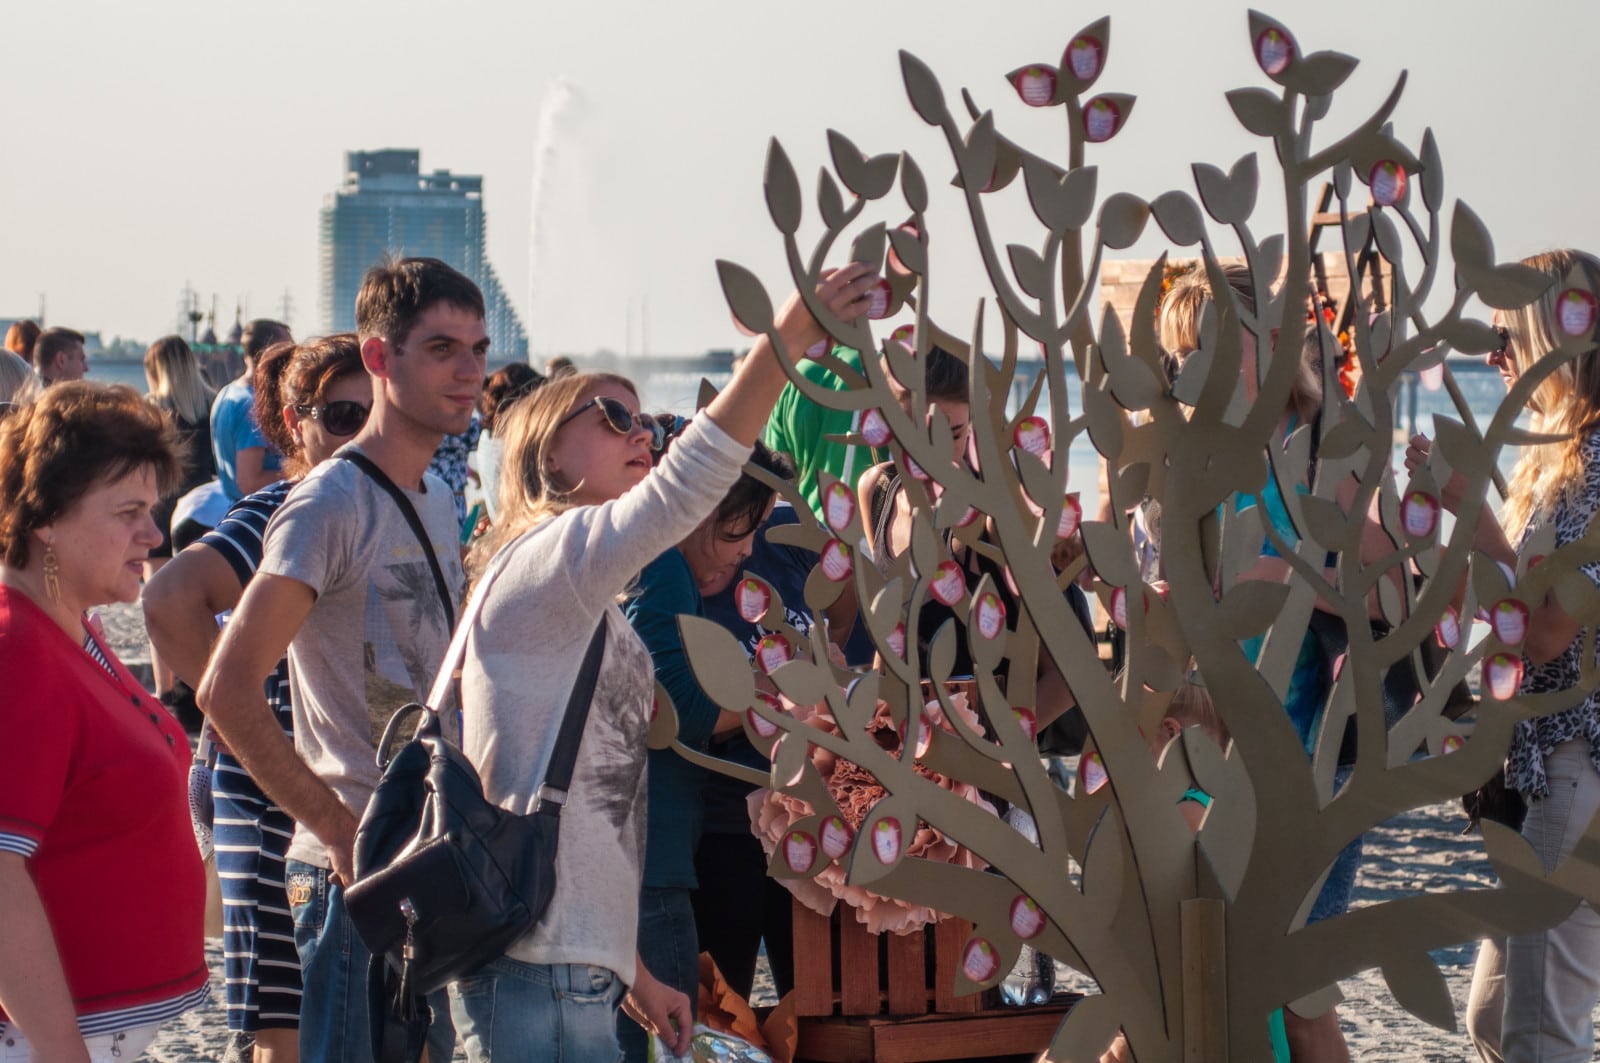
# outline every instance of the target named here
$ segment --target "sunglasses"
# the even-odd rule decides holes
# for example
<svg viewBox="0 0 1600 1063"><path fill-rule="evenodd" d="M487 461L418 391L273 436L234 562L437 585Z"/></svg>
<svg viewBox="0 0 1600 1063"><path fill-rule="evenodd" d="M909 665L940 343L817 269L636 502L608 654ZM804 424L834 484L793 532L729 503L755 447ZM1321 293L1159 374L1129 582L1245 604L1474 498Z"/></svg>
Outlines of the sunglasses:
<svg viewBox="0 0 1600 1063"><path fill-rule="evenodd" d="M369 407L353 400L340 400L318 406L310 404L296 404L293 408L298 415L320 422L329 435L337 437L351 436L362 428L368 416Z"/></svg>
<svg viewBox="0 0 1600 1063"><path fill-rule="evenodd" d="M647 414L634 414L621 401L608 397L596 397L581 405L563 418L557 425L558 429L589 409L598 405L608 426L619 434L626 436L632 433L636 427L650 432L650 449L654 452L661 452L665 441L665 431L660 424Z"/></svg>
<svg viewBox="0 0 1600 1063"><path fill-rule="evenodd" d="M1498 346L1486 356L1490 362L1502 361L1506 359L1510 341L1509 329L1504 326L1494 326L1494 331L1498 338Z"/></svg>

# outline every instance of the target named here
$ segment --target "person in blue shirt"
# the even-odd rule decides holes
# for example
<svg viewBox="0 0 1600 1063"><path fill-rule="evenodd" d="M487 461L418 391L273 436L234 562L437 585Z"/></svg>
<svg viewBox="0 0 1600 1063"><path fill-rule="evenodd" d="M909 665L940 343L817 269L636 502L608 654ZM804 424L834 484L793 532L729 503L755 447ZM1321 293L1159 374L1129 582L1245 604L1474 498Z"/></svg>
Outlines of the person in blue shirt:
<svg viewBox="0 0 1600 1063"><path fill-rule="evenodd" d="M281 456L271 445L255 421L253 379L256 363L270 346L293 340L288 327L276 321L258 319L247 323L241 338L245 368L242 375L222 388L212 405L210 417L211 442L218 480L232 503L281 479Z"/></svg>
<svg viewBox="0 0 1600 1063"><path fill-rule="evenodd" d="M750 555L754 538L774 506L774 491L745 472L706 520L676 547L665 552L643 570L622 610L651 654L656 678L676 707L679 739L688 747L706 751L714 736L727 736L742 729L741 717L722 709L703 692L694 677L679 631L679 615L705 616L702 594L732 584ZM709 774L669 749L648 751L647 835L639 915L638 950L641 961L662 982L696 1000L699 979L698 956L700 951L690 896L696 885L695 856L703 814L701 793ZM618 1015L618 1036L628 1063L647 1063L649 1042L644 1029L624 1015ZM757 443L750 461L780 477L789 471L764 444Z"/></svg>

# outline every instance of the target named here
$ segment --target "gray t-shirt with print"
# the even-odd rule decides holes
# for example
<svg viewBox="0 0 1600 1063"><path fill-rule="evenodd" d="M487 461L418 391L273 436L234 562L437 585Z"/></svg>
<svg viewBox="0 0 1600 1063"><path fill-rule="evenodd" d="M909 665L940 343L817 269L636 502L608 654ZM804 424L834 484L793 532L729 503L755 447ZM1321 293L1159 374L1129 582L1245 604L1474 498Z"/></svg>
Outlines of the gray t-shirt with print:
<svg viewBox="0 0 1600 1063"><path fill-rule="evenodd" d="M296 749L309 766L356 816L361 816L381 774L375 763L376 744L393 712L408 702L425 700L452 634L430 565L417 538L392 497L351 461L331 460L320 465L294 489L268 526L260 572L293 578L312 588L317 600L288 649ZM426 475L421 490L405 490L426 529L458 612L465 582L451 491L437 478ZM298 826L287 857L317 866L330 866L324 845L303 826ZM440 707L450 738L458 737L454 703Z"/></svg>

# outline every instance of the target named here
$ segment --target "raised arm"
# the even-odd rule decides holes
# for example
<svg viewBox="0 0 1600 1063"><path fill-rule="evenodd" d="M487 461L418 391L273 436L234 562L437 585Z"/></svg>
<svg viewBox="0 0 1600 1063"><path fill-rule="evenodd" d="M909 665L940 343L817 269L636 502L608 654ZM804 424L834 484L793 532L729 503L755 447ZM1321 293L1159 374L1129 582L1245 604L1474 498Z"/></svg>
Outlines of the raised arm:
<svg viewBox="0 0 1600 1063"><path fill-rule="evenodd" d="M149 637L161 659L169 664L178 677L192 686L198 686L218 633L215 617L237 605L243 589L231 565L216 551L204 544L194 544L179 553L146 584L141 598Z"/></svg>
<svg viewBox="0 0 1600 1063"><path fill-rule="evenodd" d="M251 777L292 818L305 825L328 847L335 874L346 884L353 881L352 847L358 819L302 760L265 701L262 682L280 660L314 604L316 598L310 586L289 577L260 573L250 583L216 648L197 693L197 701Z"/></svg>
<svg viewBox="0 0 1600 1063"><path fill-rule="evenodd" d="M742 360L731 381L708 406L704 413L736 441L749 446L760 436L788 378L769 340L764 336L758 339L748 356ZM876 272L867 264L853 263L826 274L816 293L836 316L848 321L865 313L878 280ZM793 293L778 314L777 325L790 358L796 358L825 335L807 311L798 293Z"/></svg>

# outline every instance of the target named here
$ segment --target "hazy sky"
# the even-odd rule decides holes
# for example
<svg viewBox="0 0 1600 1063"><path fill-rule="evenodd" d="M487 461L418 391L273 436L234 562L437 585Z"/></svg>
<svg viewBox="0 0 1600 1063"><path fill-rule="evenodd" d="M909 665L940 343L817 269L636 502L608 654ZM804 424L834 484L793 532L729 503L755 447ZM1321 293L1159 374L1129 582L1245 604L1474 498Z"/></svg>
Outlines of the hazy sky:
<svg viewBox="0 0 1600 1063"><path fill-rule="evenodd" d="M870 154L910 149L936 189L952 173L945 145L908 107L895 52L906 47L934 68L952 101L966 85L1008 135L1053 158L1063 155L1059 111L1033 112L1018 100L1003 74L1030 61L1056 62L1073 33L1105 12L1114 15L1109 64L1095 90L1135 93L1140 101L1123 133L1091 151L1103 192L1190 189L1189 161L1223 165L1263 145L1238 128L1221 95L1231 87L1267 83L1250 56L1243 4L1133 0L1111 6L1032 2L678 3L422 2L148 0L51 0L0 9L0 109L6 128L0 184L0 317L35 313L45 292L49 321L147 340L169 330L186 280L230 317L237 298L255 315L273 314L286 288L294 299L297 332L317 329L317 209L338 183L345 149L420 147L424 167L484 174L491 260L523 313L528 313L531 205L541 112L550 136L542 183L532 342L536 352L609 348L679 353L740 344L716 284L713 260L724 256L756 269L774 292L786 287L780 239L767 215L760 186L768 136L785 142L809 195L827 155L825 129L837 128ZM1405 68L1411 76L1395 130L1413 146L1430 124L1442 149L1448 196L1468 199L1491 227L1502 259L1561 243L1600 249L1600 221L1591 186L1600 146L1582 71L1594 66L1600 5L1589 0L1347 0L1334 4L1286 0L1266 9L1289 25L1306 51L1333 48L1363 59L1326 123L1339 131L1365 116ZM946 196L931 210L936 316L963 331L982 286L961 204ZM1000 219L1009 239L1038 240L1019 183ZM1283 228L1265 194L1253 222L1258 235ZM906 212L896 193L877 216L897 222Z"/></svg>

